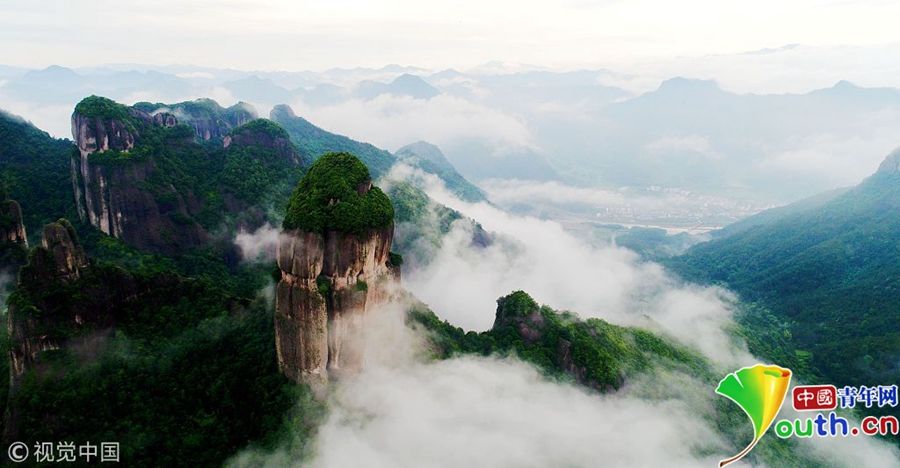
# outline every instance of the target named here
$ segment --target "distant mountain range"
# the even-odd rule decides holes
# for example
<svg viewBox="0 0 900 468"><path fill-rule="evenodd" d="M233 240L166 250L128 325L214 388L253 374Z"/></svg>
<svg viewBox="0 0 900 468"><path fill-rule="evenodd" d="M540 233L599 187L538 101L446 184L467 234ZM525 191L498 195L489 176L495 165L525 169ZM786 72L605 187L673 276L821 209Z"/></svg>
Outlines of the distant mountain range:
<svg viewBox="0 0 900 468"><path fill-rule="evenodd" d="M60 136L69 133L63 116L81 97L91 94L105 95L122 102L179 102L210 94L224 102L247 101L264 111L278 104L290 104L312 120L319 120L338 131L360 133L344 115L359 114L373 121L397 119L396 129L366 135L374 144L393 150L410 141L425 140L438 144L448 159L466 179L513 178L528 180L556 180L582 186L619 187L662 186L768 204L781 204L854 182L864 177L895 144L892 129L900 125L900 91L890 88L861 88L843 80L828 88L797 94L738 94L721 89L715 82L678 77L663 82L657 89L638 95L610 84L628 78L607 70L549 71L482 68L469 71L447 70L435 72L413 67L335 69L318 72L253 72L185 66L149 67L136 64L77 69L54 66L39 70L5 67L0 70L0 104Z"/></svg>

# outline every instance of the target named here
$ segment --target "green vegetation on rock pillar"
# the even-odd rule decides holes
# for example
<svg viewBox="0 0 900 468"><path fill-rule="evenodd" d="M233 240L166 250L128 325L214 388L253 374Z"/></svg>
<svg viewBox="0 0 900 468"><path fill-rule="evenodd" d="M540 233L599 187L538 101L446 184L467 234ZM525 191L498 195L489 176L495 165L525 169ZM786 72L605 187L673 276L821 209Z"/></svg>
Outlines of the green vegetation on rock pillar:
<svg viewBox="0 0 900 468"><path fill-rule="evenodd" d="M79 114L85 117L93 118L112 119L124 121L129 119L130 115L128 107L112 100L101 96L92 95L83 99L75 106L74 113Z"/></svg>
<svg viewBox="0 0 900 468"><path fill-rule="evenodd" d="M317 160L300 182L290 200L283 225L284 229L300 229L311 232L322 232L332 230L343 232L362 233L366 230L384 228L392 224L394 212L389 198L377 187L372 186L368 168L356 157L347 153L328 153Z"/></svg>
<svg viewBox="0 0 900 468"><path fill-rule="evenodd" d="M287 233L279 239L278 266L281 271L275 297L275 325L279 367L285 375L296 381L319 385L334 375L344 375L359 371L365 361L360 343L366 331L362 320L363 316L391 299L395 284L400 279L399 257L390 253L393 236L393 209L388 197L372 184L368 168L350 153L329 153L318 159L299 183L289 203L283 225Z"/></svg>

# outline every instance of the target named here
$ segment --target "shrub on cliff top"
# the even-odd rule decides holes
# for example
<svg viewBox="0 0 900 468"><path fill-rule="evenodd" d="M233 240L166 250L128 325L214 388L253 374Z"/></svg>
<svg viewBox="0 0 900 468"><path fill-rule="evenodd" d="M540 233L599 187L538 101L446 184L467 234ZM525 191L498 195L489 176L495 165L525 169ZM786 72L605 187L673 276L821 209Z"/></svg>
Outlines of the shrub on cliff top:
<svg viewBox="0 0 900 468"><path fill-rule="evenodd" d="M127 121L131 119L127 106L118 103L110 99L101 96L91 95L78 103L73 111L77 114L80 114L86 117L95 117Z"/></svg>
<svg viewBox="0 0 900 468"><path fill-rule="evenodd" d="M362 233L366 230L386 227L392 222L394 214L390 199L376 186L361 194L359 189L370 182L369 170L358 158L348 153L328 153L317 160L297 186L290 200L283 226L286 229L301 229L313 232L332 230L344 232Z"/></svg>

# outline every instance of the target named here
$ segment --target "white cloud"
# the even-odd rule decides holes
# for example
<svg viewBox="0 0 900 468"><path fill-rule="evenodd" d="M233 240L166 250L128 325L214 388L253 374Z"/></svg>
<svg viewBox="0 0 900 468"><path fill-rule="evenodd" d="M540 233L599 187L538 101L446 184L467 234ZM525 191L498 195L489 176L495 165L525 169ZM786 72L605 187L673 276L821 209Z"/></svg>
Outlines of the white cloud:
<svg viewBox="0 0 900 468"><path fill-rule="evenodd" d="M494 467L595 466L600 459L624 465L713 466L719 456L732 450L705 418L709 413L690 409L693 401L676 397L685 392L668 392L662 377L651 384L664 392L649 400L638 387L605 396L575 386L546 380L536 369L515 359L464 357L434 362L421 360L422 337L404 325L403 304L394 304L367 316L366 367L361 374L338 381L327 398L329 414L308 449L314 454L304 465L320 467L431 467L488 466ZM287 466L301 463L287 446L273 452L245 451L230 461L232 466ZM689 378L681 377L678 385L698 385Z"/></svg>
<svg viewBox="0 0 900 468"><path fill-rule="evenodd" d="M317 125L337 133L352 135L355 139L367 141L381 147L395 149L414 141L425 140L440 146L467 140L478 140L491 142L494 146L519 148L533 146L531 134L523 122L503 112L453 96L441 95L427 100L387 95L382 95L369 101L351 100L331 106L315 107L299 102L294 105L296 113L307 118Z"/></svg>
<svg viewBox="0 0 900 468"><path fill-rule="evenodd" d="M484 330L493 324L495 299L514 290L524 289L538 301L559 309L571 310L583 317L599 317L616 324L637 325L661 330L700 350L715 361L730 364L746 363L753 359L722 330L731 322L733 297L724 290L684 285L672 278L658 264L642 261L631 251L613 246L595 247L569 233L558 223L529 217L512 215L486 203L465 203L447 192L436 178L420 174L419 177L429 182L427 193L434 199L480 222L486 230L499 234L493 244L484 248L472 247L470 225L457 222L445 238L431 263L418 270L404 272L404 285L449 322L467 329Z"/></svg>
<svg viewBox="0 0 900 468"><path fill-rule="evenodd" d="M241 251L243 260L252 261L260 259L271 260L275 258L275 254L278 243L281 237L281 231L275 228L267 222L252 233L242 229L236 234L234 241Z"/></svg>
<svg viewBox="0 0 900 468"><path fill-rule="evenodd" d="M548 382L534 369L517 361L480 358L460 358L429 364L415 364L408 368L370 369L357 378L340 385L332 402L332 413L320 431L316 447L317 456L309 465L323 467L440 467L485 466L498 467L595 466L601 459L625 466L713 466L717 459L708 449L724 452L720 436L678 401L651 402L630 398L593 395L575 387ZM693 452L698 445L706 449L706 457L699 457Z"/></svg>
<svg viewBox="0 0 900 468"><path fill-rule="evenodd" d="M712 466L736 450L714 426L715 410L710 400L717 398L707 384L683 373L661 372L636 376L617 392L600 394L566 383L548 380L530 365L513 358L463 356L440 361L423 360L423 336L404 324L405 305L394 303L366 316L366 366L360 374L335 381L325 396L329 413L310 441L301 429L274 451L244 450L226 464L238 467L272 467L293 466L382 468L427 466L436 468L468 466L511 467L536 467L557 466L591 467L604 462L618 466ZM800 441L799 448L808 456L823 463L838 463L844 466L896 466L896 449L876 440L859 438L843 440ZM749 429L750 421L740 420Z"/></svg>
<svg viewBox="0 0 900 468"><path fill-rule="evenodd" d="M757 162L758 167L764 171L800 181L816 181L821 185L832 187L854 185L874 172L886 155L900 143L892 126L888 127L873 122L864 137L824 133L793 139L785 149L770 152ZM896 112L878 114L888 121L896 121Z"/></svg>
<svg viewBox="0 0 900 468"><path fill-rule="evenodd" d="M30 122L38 128L57 138L72 138L70 117L76 102L57 104L59 103L46 104L28 101L4 94L0 91L0 109L19 116Z"/></svg>
<svg viewBox="0 0 900 468"><path fill-rule="evenodd" d="M662 137L646 144L644 148L652 153L664 156L671 153L691 152L702 155L711 160L721 159L721 155L715 150L707 137L698 135L687 135L685 136L672 136Z"/></svg>

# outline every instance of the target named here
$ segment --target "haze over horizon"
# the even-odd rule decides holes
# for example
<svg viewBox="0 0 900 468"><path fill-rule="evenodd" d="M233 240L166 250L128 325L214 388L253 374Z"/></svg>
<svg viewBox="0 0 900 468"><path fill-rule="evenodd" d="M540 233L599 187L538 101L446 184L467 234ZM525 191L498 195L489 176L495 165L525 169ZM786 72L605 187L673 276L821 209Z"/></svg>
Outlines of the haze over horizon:
<svg viewBox="0 0 900 468"><path fill-rule="evenodd" d="M448 68L468 69L492 61L535 64L557 70L605 68L654 80L677 75L718 79L726 89L738 91L781 92L809 90L846 79L865 86L900 86L900 65L888 58L900 52L900 35L892 21L900 14L900 4L875 0L806 0L788 3L768 0L751 5L703 0L677 3L649 0L635 2L574 0L562 2L417 2L397 0L376 5L356 0L297 2L268 0L250 5L239 2L182 2L167 0L121 9L116 2L93 0L76 3L61 1L39 3L16 0L5 3L0 32L1 63L40 69L53 63L76 68L113 63L180 64L253 70L323 70L336 67L379 67L390 63L409 64L437 70Z"/></svg>

